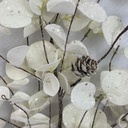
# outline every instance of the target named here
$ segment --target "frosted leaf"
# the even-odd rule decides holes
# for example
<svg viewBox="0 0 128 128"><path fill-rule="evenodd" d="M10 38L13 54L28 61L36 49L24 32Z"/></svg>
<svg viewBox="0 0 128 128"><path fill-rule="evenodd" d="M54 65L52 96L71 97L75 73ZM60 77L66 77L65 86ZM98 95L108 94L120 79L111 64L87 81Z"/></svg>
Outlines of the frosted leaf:
<svg viewBox="0 0 128 128"><path fill-rule="evenodd" d="M37 109L41 110L47 106L49 102L48 101L48 97L43 91L39 91L41 92L38 92L31 96L28 102L29 106L30 109L33 110L39 110Z"/></svg>
<svg viewBox="0 0 128 128"><path fill-rule="evenodd" d="M81 13L82 12L77 11L75 16L71 27L71 31L79 31L86 27L89 23L90 21L90 19ZM65 27L68 29L71 21L72 15L66 15L62 14L64 15L60 15L61 18Z"/></svg>
<svg viewBox="0 0 128 128"><path fill-rule="evenodd" d="M66 37L65 33L62 27L58 25L54 24L50 24L46 26L45 29L48 33L53 39L60 48L63 44L64 45Z"/></svg>
<svg viewBox="0 0 128 128"><path fill-rule="evenodd" d="M35 14L40 15L41 15L41 8L42 10L44 0L29 0L29 5L31 9Z"/></svg>
<svg viewBox="0 0 128 128"><path fill-rule="evenodd" d="M6 66L6 73L8 77L14 80L20 80L26 78L29 74L24 71L22 71L22 70L15 67L7 63Z"/></svg>
<svg viewBox="0 0 128 128"><path fill-rule="evenodd" d="M43 83L43 89L46 94L50 96L55 96L59 90L60 86L60 84L57 78L54 74L50 73L47 73L44 78Z"/></svg>
<svg viewBox="0 0 128 128"><path fill-rule="evenodd" d="M58 72L58 79L60 83L61 88L66 92L69 92L70 91L70 87L68 83L67 78L62 74L64 73Z"/></svg>
<svg viewBox="0 0 128 128"><path fill-rule="evenodd" d="M3 86L0 86L0 101L2 100L3 101L2 97L1 96L4 95L5 95L6 98L10 99L10 91L7 87Z"/></svg>
<svg viewBox="0 0 128 128"><path fill-rule="evenodd" d="M23 92L18 91L18 92L15 93L10 100L11 101L15 103L18 102L18 103L29 100L30 96L27 94Z"/></svg>
<svg viewBox="0 0 128 128"><path fill-rule="evenodd" d="M125 97L128 97L128 72L124 70L116 69L118 70L112 70L112 71L107 73L101 83L102 88L105 93L106 93L108 100L117 105L127 105L128 103L128 99Z"/></svg>
<svg viewBox="0 0 128 128"><path fill-rule="evenodd" d="M25 123L27 122L27 118L25 113L20 109L18 110L17 110L11 113L11 117L10 118L12 122L18 122L16 123L20 122Z"/></svg>
<svg viewBox="0 0 128 128"><path fill-rule="evenodd" d="M76 85L73 89L71 93L71 102L77 107L83 110L88 110L92 108L95 104L94 94L95 94L96 89L95 85L89 82L82 82L84 83L80 83Z"/></svg>
<svg viewBox="0 0 128 128"><path fill-rule="evenodd" d="M124 27L120 19L116 16L110 16L106 18L108 19L102 24L102 30L105 38L108 44L111 45L116 38L119 34L124 28ZM120 41L118 41L115 45L116 48L119 42Z"/></svg>
<svg viewBox="0 0 128 128"><path fill-rule="evenodd" d="M30 48L26 45L21 45L23 46L19 46L14 48L10 50L9 51L7 54L7 60L13 65L17 66L21 66L29 49Z"/></svg>
<svg viewBox="0 0 128 128"><path fill-rule="evenodd" d="M94 21L93 21L89 24L89 28L93 30L93 33L102 33L102 24L98 22Z"/></svg>
<svg viewBox="0 0 128 128"><path fill-rule="evenodd" d="M124 114L120 116L116 122L119 126L119 127L123 128L127 128L128 126L127 122L124 120L122 120L122 118L124 115Z"/></svg>
<svg viewBox="0 0 128 128"><path fill-rule="evenodd" d="M41 66L42 68L42 66L47 64L44 50L43 46L43 42L41 41L37 41L39 42L36 42L31 45L30 44L29 50L26 56L27 62L29 66L35 70L39 69ZM45 41L45 44L47 55L49 62L50 63L51 63L57 60L58 56L58 54L54 45L53 45L49 42Z"/></svg>
<svg viewBox="0 0 128 128"><path fill-rule="evenodd" d="M31 125L42 124L40 123L44 124L42 123L47 124L49 123L49 117L46 116L41 113L38 113L36 114L31 117L30 117L29 121L30 119L30 123Z"/></svg>
<svg viewBox="0 0 128 128"><path fill-rule="evenodd" d="M109 71L102 71L100 75L100 81L102 82L107 73L109 73Z"/></svg>
<svg viewBox="0 0 128 128"><path fill-rule="evenodd" d="M128 47L125 47L124 50L124 54L127 59L128 57Z"/></svg>
<svg viewBox="0 0 128 128"><path fill-rule="evenodd" d="M5 126L6 122L2 120L0 120L0 127L3 128Z"/></svg>
<svg viewBox="0 0 128 128"><path fill-rule="evenodd" d="M6 27L13 28L19 28L24 27L30 24L31 23L31 19L33 15L30 9L29 8L28 1L24 0L11 0L13 1L7 0L3 0L0 4L1 11L0 12L0 17L3 17L0 20L0 24L1 24Z"/></svg>
<svg viewBox="0 0 128 128"><path fill-rule="evenodd" d="M63 122L66 128L75 128L73 127L77 128L83 116L85 111L82 110L77 108L71 103L69 104L64 108L63 113ZM86 125L89 123L84 120L86 119L84 119L81 125L81 128L86 126Z"/></svg>
<svg viewBox="0 0 128 128"><path fill-rule="evenodd" d="M63 111L63 122L66 128L78 128L78 126L85 112L85 111L82 110L77 108L72 104L70 104L66 106ZM92 128L99 128L104 127L102 128L107 128L107 119L105 114L99 109L98 109L96 117L94 127ZM81 128L91 128L94 116L95 110L95 108L94 108L90 110L85 114L85 115L83 120L81 124Z"/></svg>
<svg viewBox="0 0 128 128"><path fill-rule="evenodd" d="M99 22L104 22L106 20L107 16L105 11L98 3L94 2L86 2L84 3L79 5L78 7L79 11L80 11L86 16L92 20Z"/></svg>
<svg viewBox="0 0 128 128"><path fill-rule="evenodd" d="M112 128L108 123L107 128Z"/></svg>
<svg viewBox="0 0 128 128"><path fill-rule="evenodd" d="M27 78L26 78L19 80L15 80L10 83L7 84L7 86L13 89L19 89L29 83L29 79Z"/></svg>
<svg viewBox="0 0 128 128"><path fill-rule="evenodd" d="M73 14L75 10L75 5L73 1L71 0L49 0L47 4L47 11L52 12L64 14Z"/></svg>
<svg viewBox="0 0 128 128"><path fill-rule="evenodd" d="M75 40L73 41L67 45L67 51L70 52L81 55L85 55L85 56L89 55L88 51L86 47L81 41Z"/></svg>
<svg viewBox="0 0 128 128"><path fill-rule="evenodd" d="M43 72L48 71L52 72L56 69L59 64L61 59L59 59L49 64L44 65L38 69L36 70L38 71L42 71Z"/></svg>

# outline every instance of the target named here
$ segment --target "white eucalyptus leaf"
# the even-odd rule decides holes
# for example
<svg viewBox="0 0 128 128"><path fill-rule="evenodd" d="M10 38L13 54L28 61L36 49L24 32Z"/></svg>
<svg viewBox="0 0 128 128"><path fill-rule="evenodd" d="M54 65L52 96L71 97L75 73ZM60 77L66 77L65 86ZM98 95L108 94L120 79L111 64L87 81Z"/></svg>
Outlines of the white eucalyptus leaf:
<svg viewBox="0 0 128 128"><path fill-rule="evenodd" d="M47 124L49 123L49 117L48 117L41 113L38 113L36 114L31 117L30 117L29 121L30 119L30 123L31 125L42 124L40 123L44 124L42 123Z"/></svg>
<svg viewBox="0 0 128 128"><path fill-rule="evenodd" d="M15 103L19 102L18 103L25 101L28 101L30 97L29 95L23 92L18 91L18 92L15 93L10 100L11 101Z"/></svg>
<svg viewBox="0 0 128 128"><path fill-rule="evenodd" d="M112 102L113 104L118 105L127 105L128 103L128 99L125 97L128 97L128 72L124 70L118 69L114 69L116 70L113 70L107 73L101 83L102 88L105 93L106 93L108 100Z"/></svg>
<svg viewBox="0 0 128 128"><path fill-rule="evenodd" d="M65 33L63 29L60 25L52 24L48 24L50 25L46 25L45 29L48 33L53 39L60 48L63 44L64 45L66 37Z"/></svg>
<svg viewBox="0 0 128 128"><path fill-rule="evenodd" d="M88 56L89 55L88 51L86 47L81 41L75 40L73 41L67 45L67 51L70 52L81 55Z"/></svg>
<svg viewBox="0 0 128 128"><path fill-rule="evenodd" d="M31 128L49 128L49 124L38 124L36 125L32 125ZM30 128L30 126L25 126L22 128ZM54 128L54 127L51 123L51 127Z"/></svg>
<svg viewBox="0 0 128 128"><path fill-rule="evenodd" d="M71 31L79 31L86 27L89 23L90 21L90 19L81 13L82 12L77 11L75 16L71 27ZM69 28L72 16L73 15L68 15L62 14L64 15L60 15L61 18L65 27L68 29Z"/></svg>
<svg viewBox="0 0 128 128"><path fill-rule="evenodd" d="M56 69L59 64L61 60L62 59L59 59L49 64L44 65L38 69L36 70L38 71L42 71L43 72L48 71L52 72Z"/></svg>
<svg viewBox="0 0 128 128"><path fill-rule="evenodd" d="M30 24L31 23L31 19L33 15L29 7L28 2L29 1L23 0L11 0L13 1L7 0L3 0L0 4L1 11L0 12L0 17L3 17L0 20L0 24L1 24L6 27L13 28L19 28L24 27Z"/></svg>
<svg viewBox="0 0 128 128"><path fill-rule="evenodd" d="M36 14L38 15L41 15L42 4L44 4L42 3L44 0L29 0L29 5L32 11ZM46 1L46 0L45 0Z"/></svg>
<svg viewBox="0 0 128 128"><path fill-rule="evenodd" d="M58 72L58 79L60 83L60 87L66 92L70 92L70 87L68 83L67 78L62 74L64 73Z"/></svg>
<svg viewBox="0 0 128 128"><path fill-rule="evenodd" d="M57 78L54 74L50 73L47 73L44 78L43 83L43 89L46 94L50 96L55 96L59 90L60 86L60 84Z"/></svg>
<svg viewBox="0 0 128 128"><path fill-rule="evenodd" d="M47 11L52 12L63 14L73 14L75 10L75 3L71 0L65 0L67 1L63 0L49 0L47 4Z"/></svg>
<svg viewBox="0 0 128 128"><path fill-rule="evenodd" d="M14 122L19 122L26 123L27 121L27 117L25 113L23 111L19 109L19 110L12 112L11 115L10 119Z"/></svg>
<svg viewBox="0 0 128 128"><path fill-rule="evenodd" d="M0 102L2 100L3 102L2 95L6 95L4 96L8 99L10 99L10 90L5 86L0 86Z"/></svg>
<svg viewBox="0 0 128 128"><path fill-rule="evenodd" d="M105 11L98 3L94 2L86 2L84 3L79 5L78 7L79 11L80 11L86 16L92 20L99 22L104 22L106 20L107 16Z"/></svg>
<svg viewBox="0 0 128 128"><path fill-rule="evenodd" d="M66 128L78 128L80 122L83 116L86 111L84 111L76 107L72 104L68 104L64 109L63 112L63 122ZM95 120L94 128L99 128L104 127L102 128L107 128L107 119L105 114L99 109L98 108L97 114ZM81 128L91 128L94 116L95 111L96 109L94 108L92 109L87 111L81 124Z"/></svg>
<svg viewBox="0 0 128 128"><path fill-rule="evenodd" d="M30 109L33 110L41 110L47 106L48 104L48 97L43 91L39 91L41 92L38 92L31 96L28 102L29 106Z"/></svg>
<svg viewBox="0 0 128 128"><path fill-rule="evenodd" d="M118 18L120 17L114 16L111 16L107 17L107 18L105 22L103 22L102 26L102 30L105 38L108 44L111 46L111 45L116 38L119 34L124 28L124 27L120 19ZM115 45L116 48L117 46L119 42L119 40Z"/></svg>
<svg viewBox="0 0 128 128"><path fill-rule="evenodd" d="M92 108L93 106L94 108L95 102L94 96L96 89L95 85L89 82L82 82L84 83L80 83L76 85L73 89L71 93L71 101L74 105L80 109L84 110L88 110Z"/></svg>
<svg viewBox="0 0 128 128"><path fill-rule="evenodd" d="M39 69L41 66L42 68L42 66L47 64L45 53L43 46L43 42L41 41L40 41L33 43L31 46L30 44L29 50L26 56L27 62L30 67L35 70ZM45 41L45 46L46 50L49 63L49 64L57 60L58 56L58 54L54 45L53 45L49 42Z"/></svg>
<svg viewBox="0 0 128 128"><path fill-rule="evenodd" d="M19 80L15 80L10 83L7 84L7 86L13 89L18 89L18 90L24 86L29 83L29 79L27 78L26 78Z"/></svg>
<svg viewBox="0 0 128 128"><path fill-rule="evenodd" d="M17 66L21 66L29 49L30 48L26 45L21 45L23 46L19 46L12 49L8 51L7 55L7 59L12 65Z"/></svg>
<svg viewBox="0 0 128 128"><path fill-rule="evenodd" d="M63 113L63 122L66 128L75 128L73 127L77 128L83 116L85 111L81 110L82 109L77 108L71 103L69 104L64 108ZM88 123L89 122L85 122L85 118L82 122L81 127L85 127Z"/></svg>
<svg viewBox="0 0 128 128"><path fill-rule="evenodd" d="M6 66L6 73L8 77L14 80L20 80L26 78L29 74L22 70L15 67L10 64L7 63Z"/></svg>
<svg viewBox="0 0 128 128"><path fill-rule="evenodd" d="M91 21L90 25L89 23L89 28L93 30L93 33L102 33L102 23L94 21Z"/></svg>
<svg viewBox="0 0 128 128"><path fill-rule="evenodd" d="M109 71L102 71L100 75L100 81L102 82L107 73L109 73Z"/></svg>

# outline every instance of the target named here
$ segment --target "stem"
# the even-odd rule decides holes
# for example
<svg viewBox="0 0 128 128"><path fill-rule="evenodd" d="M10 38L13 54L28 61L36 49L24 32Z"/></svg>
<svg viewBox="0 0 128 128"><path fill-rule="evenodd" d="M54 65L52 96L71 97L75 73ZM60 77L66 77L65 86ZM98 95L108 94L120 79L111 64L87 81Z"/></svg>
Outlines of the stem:
<svg viewBox="0 0 128 128"><path fill-rule="evenodd" d="M49 64L47 53L45 45L44 34L42 24L42 20L40 15L39 19L40 27L42 40L43 41L43 45L45 56L46 62Z"/></svg>
<svg viewBox="0 0 128 128"><path fill-rule="evenodd" d="M12 124L9 120L8 122L7 120L0 117L0 120L2 120L7 123L12 125L13 126L17 128L23 128L19 126L18 126L13 123Z"/></svg>
<svg viewBox="0 0 128 128"><path fill-rule="evenodd" d="M6 59L1 55L0 54L0 58L1 58L8 63L16 68L21 70L33 76L41 81L43 80L34 74L20 67L13 65Z"/></svg>
<svg viewBox="0 0 128 128"><path fill-rule="evenodd" d="M27 46L29 46L29 37L27 37Z"/></svg>
<svg viewBox="0 0 128 128"><path fill-rule="evenodd" d="M29 116L27 112L18 105L17 104L12 102L11 100L10 102L10 98L9 100L5 95L1 95L1 98L6 101L9 101L11 104L15 106L21 110L26 114L29 127L30 128L31 128L31 125L29 120Z"/></svg>
<svg viewBox="0 0 128 128"><path fill-rule="evenodd" d="M38 91L42 90L40 88L40 81L39 80L37 81L38 87Z"/></svg>
<svg viewBox="0 0 128 128"><path fill-rule="evenodd" d="M96 110L94 116L92 124L92 127L90 128L93 128L95 123L96 116L98 111L99 106L103 98L102 94L98 97L100 97Z"/></svg>
<svg viewBox="0 0 128 128"><path fill-rule="evenodd" d="M111 60L110 58L109 67L109 71L111 71L111 67L112 61L118 50L120 46L121 45L118 45L112 56Z"/></svg>
<svg viewBox="0 0 128 128"><path fill-rule="evenodd" d="M111 51L118 40L127 30L128 32L128 26L126 26L123 31L119 34L112 44L108 51L96 62L99 63L111 52L109 51Z"/></svg>
<svg viewBox="0 0 128 128"><path fill-rule="evenodd" d="M0 77L5 84L7 85L7 83L1 75L0 76ZM8 87L8 88L12 95L14 95L13 91Z"/></svg>
<svg viewBox="0 0 128 128"><path fill-rule="evenodd" d="M81 40L82 43L83 41L83 40L87 37L91 30L92 29L88 29L88 31L86 32Z"/></svg>
<svg viewBox="0 0 128 128"><path fill-rule="evenodd" d="M64 90L60 88L60 89L58 93L58 101L59 111L58 124L58 128L62 128L62 124L63 116L62 114L63 110L63 99L65 94L66 93L62 91Z"/></svg>
<svg viewBox="0 0 128 128"><path fill-rule="evenodd" d="M78 128L80 128L80 127L85 116L87 112L86 110L85 113L84 113L82 118L78 126Z"/></svg>
<svg viewBox="0 0 128 128"><path fill-rule="evenodd" d="M82 80L80 77L79 79L75 81L72 85L69 86L72 87L73 87Z"/></svg>
<svg viewBox="0 0 128 128"><path fill-rule="evenodd" d="M58 19L59 15L59 14L58 12L53 23L56 23Z"/></svg>
<svg viewBox="0 0 128 128"><path fill-rule="evenodd" d="M62 59L62 62L60 70L61 72L62 70L63 65L66 52L67 45L68 41L71 28L72 24L76 14L78 6L80 0L77 1L79 2L77 2L75 10L73 15L71 19L71 20L67 34L66 39L65 46L64 47L64 51Z"/></svg>

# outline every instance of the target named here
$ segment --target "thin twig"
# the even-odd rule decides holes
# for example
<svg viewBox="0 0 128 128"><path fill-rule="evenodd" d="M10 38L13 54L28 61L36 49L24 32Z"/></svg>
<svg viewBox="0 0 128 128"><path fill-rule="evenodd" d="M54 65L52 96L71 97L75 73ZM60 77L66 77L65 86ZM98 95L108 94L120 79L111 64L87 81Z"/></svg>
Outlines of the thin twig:
<svg viewBox="0 0 128 128"><path fill-rule="evenodd" d="M102 111L104 111L105 110L107 103L108 105L108 99L103 107Z"/></svg>
<svg viewBox="0 0 128 128"><path fill-rule="evenodd" d="M62 60L60 71L62 71L63 63L64 63L64 59L66 54L66 50L68 41L71 28L72 24L76 14L79 3L80 0L77 1L79 2L77 2L75 10L73 16L72 16L70 24L68 30L66 38L65 46L64 47L64 51L63 55Z"/></svg>
<svg viewBox="0 0 128 128"><path fill-rule="evenodd" d="M29 116L27 112L25 110L15 103L14 104L11 100L10 102L10 98L9 100L5 95L1 95L1 98L6 101L9 101L11 104L15 106L21 110L26 114L28 123L29 128L31 128L31 125L29 120Z"/></svg>
<svg viewBox="0 0 128 128"><path fill-rule="evenodd" d="M79 79L74 82L74 83L69 86L72 87L73 87L82 80L80 77Z"/></svg>
<svg viewBox="0 0 128 128"><path fill-rule="evenodd" d="M128 31L128 26L126 26L123 31L119 34L112 44L108 51L96 62L99 63L110 53L110 52L113 48L116 43L123 34L127 31Z"/></svg>
<svg viewBox="0 0 128 128"><path fill-rule="evenodd" d="M99 0L96 2L99 3L101 1Z"/></svg>
<svg viewBox="0 0 128 128"><path fill-rule="evenodd" d="M98 97L100 97L96 110L94 114L93 122L92 123L92 127L90 128L93 128L95 123L96 116L98 111L99 106L103 98L102 94Z"/></svg>
<svg viewBox="0 0 128 128"><path fill-rule="evenodd" d="M5 84L7 85L7 83L1 75L0 76L0 77ZM8 87L7 87L11 93L13 95L14 95L13 91Z"/></svg>
<svg viewBox="0 0 128 128"><path fill-rule="evenodd" d="M113 54L110 60L109 65L109 71L111 71L111 69L112 61L116 54L120 46L121 45L118 45Z"/></svg>
<svg viewBox="0 0 128 128"><path fill-rule="evenodd" d="M59 13L57 13L57 14L54 21L52 22L55 23L56 23L58 19L59 15Z"/></svg>
<svg viewBox="0 0 128 128"><path fill-rule="evenodd" d="M84 113L82 118L78 126L78 128L80 128L80 127L85 116L87 112L86 110L85 113Z"/></svg>
<svg viewBox="0 0 128 128"><path fill-rule="evenodd" d="M44 35L42 24L42 20L40 15L39 19L40 27L42 40L43 41L43 45L45 56L46 62L49 63L47 53L45 44Z"/></svg>
<svg viewBox="0 0 128 128"><path fill-rule="evenodd" d="M34 74L20 67L13 65L6 59L1 55L0 54L0 58L1 58L11 65L18 69L19 69L33 76L41 81L43 80Z"/></svg>
<svg viewBox="0 0 128 128"><path fill-rule="evenodd" d="M12 125L13 126L17 128L23 128L19 126L18 126L11 122L6 120L7 119L4 119L0 117L0 120L2 120L7 123Z"/></svg>
<svg viewBox="0 0 128 128"><path fill-rule="evenodd" d="M41 87L40 83L40 82L41 81L37 80L38 87L38 91L40 91L40 85Z"/></svg>
<svg viewBox="0 0 128 128"><path fill-rule="evenodd" d="M27 46L29 46L29 37L27 37Z"/></svg>
<svg viewBox="0 0 128 128"><path fill-rule="evenodd" d="M88 29L88 31L86 32L81 40L82 43L83 41L83 40L87 37L91 30L92 29Z"/></svg>
<svg viewBox="0 0 128 128"><path fill-rule="evenodd" d="M62 91L64 90L60 88L58 94L58 101L59 111L58 124L58 128L62 128L62 122L63 118L62 114L63 110L63 99L65 94L66 93Z"/></svg>

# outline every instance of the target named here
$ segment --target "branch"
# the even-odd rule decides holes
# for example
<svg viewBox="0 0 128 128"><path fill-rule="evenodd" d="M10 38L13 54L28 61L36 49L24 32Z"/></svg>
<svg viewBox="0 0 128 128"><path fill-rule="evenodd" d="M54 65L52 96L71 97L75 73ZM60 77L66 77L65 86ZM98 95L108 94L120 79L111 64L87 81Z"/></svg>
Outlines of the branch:
<svg viewBox="0 0 128 128"><path fill-rule="evenodd" d="M121 33L120 33L112 44L108 51L96 62L99 63L110 53L110 52L113 48L116 43L123 34L127 31L128 31L128 27L127 25Z"/></svg>
<svg viewBox="0 0 128 128"><path fill-rule="evenodd" d="M62 71L62 69L63 65L66 52L67 45L68 41L71 28L72 24L76 14L79 3L80 0L77 1L79 2L77 2L75 10L73 15L71 19L71 20L67 34L66 39L65 46L64 47L64 51L63 55L62 60L60 71Z"/></svg>

